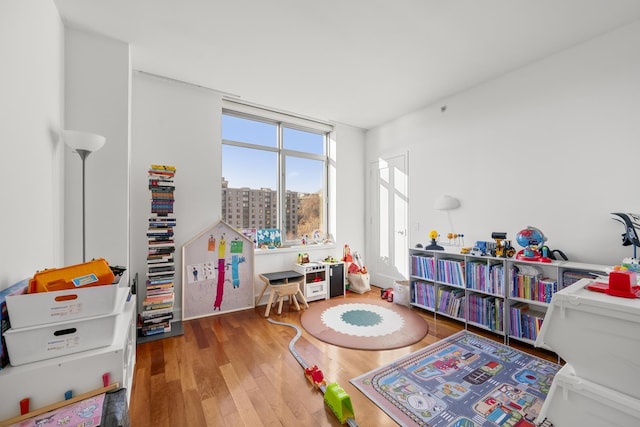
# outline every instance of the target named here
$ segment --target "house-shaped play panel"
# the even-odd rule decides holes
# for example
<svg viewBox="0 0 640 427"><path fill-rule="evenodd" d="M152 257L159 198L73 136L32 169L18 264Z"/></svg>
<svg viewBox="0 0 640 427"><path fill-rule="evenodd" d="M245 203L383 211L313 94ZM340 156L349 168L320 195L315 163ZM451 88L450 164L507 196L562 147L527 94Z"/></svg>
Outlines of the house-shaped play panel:
<svg viewBox="0 0 640 427"><path fill-rule="evenodd" d="M254 307L254 243L238 230L221 221L205 229L185 244L182 249L182 269L183 299L182 313L185 320L246 309Z"/></svg>

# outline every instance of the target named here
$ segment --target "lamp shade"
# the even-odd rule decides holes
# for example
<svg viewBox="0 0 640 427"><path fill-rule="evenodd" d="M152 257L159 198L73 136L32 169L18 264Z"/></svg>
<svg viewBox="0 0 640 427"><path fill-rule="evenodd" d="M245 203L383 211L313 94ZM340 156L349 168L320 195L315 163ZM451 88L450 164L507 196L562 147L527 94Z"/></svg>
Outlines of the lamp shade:
<svg viewBox="0 0 640 427"><path fill-rule="evenodd" d="M107 139L103 136L83 131L67 130L63 130L61 133L66 145L75 150L84 150L88 152L94 152L100 149L105 143Z"/></svg>
<svg viewBox="0 0 640 427"><path fill-rule="evenodd" d="M456 198L445 194L437 198L435 202L435 210L452 210L460 207L460 201Z"/></svg>

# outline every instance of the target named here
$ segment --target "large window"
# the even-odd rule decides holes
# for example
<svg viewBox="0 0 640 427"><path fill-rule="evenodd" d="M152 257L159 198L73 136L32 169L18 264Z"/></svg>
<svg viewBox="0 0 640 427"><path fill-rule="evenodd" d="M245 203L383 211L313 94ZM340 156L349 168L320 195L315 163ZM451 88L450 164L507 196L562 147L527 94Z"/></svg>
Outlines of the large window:
<svg viewBox="0 0 640 427"><path fill-rule="evenodd" d="M312 238L314 231L319 230L324 233L327 229L327 143L330 129L327 125L295 117L231 103L225 105L222 118L222 219L235 228L280 229L283 244L292 244L301 241L303 237Z"/></svg>

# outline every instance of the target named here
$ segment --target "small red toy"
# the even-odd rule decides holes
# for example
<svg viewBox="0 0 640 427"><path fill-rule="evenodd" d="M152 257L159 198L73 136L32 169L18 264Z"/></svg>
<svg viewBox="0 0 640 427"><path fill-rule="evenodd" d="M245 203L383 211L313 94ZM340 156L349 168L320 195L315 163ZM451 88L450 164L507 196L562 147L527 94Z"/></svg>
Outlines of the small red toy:
<svg viewBox="0 0 640 427"><path fill-rule="evenodd" d="M322 372L317 365L314 365L309 368L305 368L305 375L310 382L316 387L318 388L322 385L326 386L326 382L324 376Z"/></svg>

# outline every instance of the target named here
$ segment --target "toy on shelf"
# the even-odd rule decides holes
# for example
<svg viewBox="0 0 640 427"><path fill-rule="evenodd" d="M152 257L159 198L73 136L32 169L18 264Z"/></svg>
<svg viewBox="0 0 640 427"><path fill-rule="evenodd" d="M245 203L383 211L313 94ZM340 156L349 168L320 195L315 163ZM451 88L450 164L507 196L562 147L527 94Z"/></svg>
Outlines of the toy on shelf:
<svg viewBox="0 0 640 427"><path fill-rule="evenodd" d="M436 230L431 230L429 234L429 238L431 239L431 243L424 248L424 249L429 250L444 250L444 248L443 247L438 245L437 243L438 233Z"/></svg>
<svg viewBox="0 0 640 427"><path fill-rule="evenodd" d="M477 241L469 253L474 256L481 256L490 255L495 248L496 244L495 242Z"/></svg>
<svg viewBox="0 0 640 427"><path fill-rule="evenodd" d="M448 233L447 234L448 243L449 245L458 246L464 246L464 235L462 234L450 232Z"/></svg>
<svg viewBox="0 0 640 427"><path fill-rule="evenodd" d="M640 239L638 236L638 229L640 229L640 215L629 213L611 213L613 219L622 223L625 227L625 231L622 235L622 245L625 246L633 245L633 260L636 260L636 264L638 264L637 253L637 247L640 246Z"/></svg>
<svg viewBox="0 0 640 427"><path fill-rule="evenodd" d="M493 232L491 236L495 241L495 247L491 251L491 255L495 257L508 258L513 257L516 253L516 251L511 244L511 240L506 240L507 232Z"/></svg>
<svg viewBox="0 0 640 427"><path fill-rule="evenodd" d="M516 254L517 259L525 261L533 261L550 263L552 261L548 256L547 249L545 246L542 252L539 250L547 240L542 231L534 227L528 226L527 228L517 233L516 239L519 245L525 247Z"/></svg>

